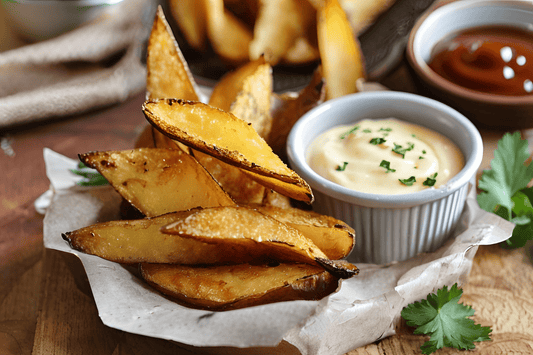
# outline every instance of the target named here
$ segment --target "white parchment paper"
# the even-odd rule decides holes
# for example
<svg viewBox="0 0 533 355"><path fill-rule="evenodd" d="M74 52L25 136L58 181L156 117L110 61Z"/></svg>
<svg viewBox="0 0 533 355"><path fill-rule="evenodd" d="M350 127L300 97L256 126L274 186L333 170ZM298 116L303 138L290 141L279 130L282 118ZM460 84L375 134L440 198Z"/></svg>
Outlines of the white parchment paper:
<svg viewBox="0 0 533 355"><path fill-rule="evenodd" d="M240 347L275 346L283 339L297 347L303 355L328 355L343 354L356 348L394 334L402 308L408 304L421 299L445 285L464 284L471 269L473 258L479 245L489 245L509 239L514 225L479 208L475 199L475 189L471 190L459 227L447 243L435 252L421 255L407 261L386 265L356 264L360 269L359 275L343 282L338 292L320 301L299 301L283 302L233 311L217 312L189 309L167 299L140 280L130 268L72 250L62 238L60 234L95 223L119 218L120 197L110 186L85 188L74 185L81 178L68 171L76 167L77 162L45 148L44 155L48 177L51 183L50 190L35 202L37 210L46 210L44 222L44 247L75 254L80 258L86 271L101 319L108 326L128 332L175 341L195 346L227 346Z"/></svg>

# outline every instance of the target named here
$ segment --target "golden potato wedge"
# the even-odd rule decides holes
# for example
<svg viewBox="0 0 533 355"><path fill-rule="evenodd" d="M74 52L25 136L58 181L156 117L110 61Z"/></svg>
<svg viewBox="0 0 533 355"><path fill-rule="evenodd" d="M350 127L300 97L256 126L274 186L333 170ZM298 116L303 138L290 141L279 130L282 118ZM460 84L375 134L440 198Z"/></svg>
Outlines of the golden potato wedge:
<svg viewBox="0 0 533 355"><path fill-rule="evenodd" d="M205 1L207 28L207 35L214 51L224 60L234 65L238 65L248 61L249 59L248 51L249 45L252 39L252 31L240 20L228 10L224 8L224 0L196 0L199 1Z"/></svg>
<svg viewBox="0 0 533 355"><path fill-rule="evenodd" d="M192 0L169 0L168 4L169 4L170 11L183 35L188 44L196 50L205 50L207 46L207 36L206 13L205 5L204 1Z"/></svg>
<svg viewBox="0 0 533 355"><path fill-rule="evenodd" d="M260 203L264 198L266 188L262 185L247 176L241 169L223 162L207 154L197 151L193 151L193 155L198 161L214 178L233 199L237 204Z"/></svg>
<svg viewBox="0 0 533 355"><path fill-rule="evenodd" d="M296 208L280 208L275 206L255 205L249 206L262 213L267 215L296 229L313 242L320 249L324 252L329 259L334 260L345 258L352 250L355 244L355 231L343 221L311 211L306 211Z"/></svg>
<svg viewBox="0 0 533 355"><path fill-rule="evenodd" d="M176 235L169 235L160 231L162 227L180 218L184 218L192 212L183 211L175 213L171 213L156 217L133 220L121 220L105 222L96 224L62 234L63 238L73 249L119 263L138 263L142 262L155 263L204 264L244 263L253 261L254 256L245 254L239 250L228 253L228 250L215 244L208 244L189 238L183 238Z"/></svg>
<svg viewBox="0 0 533 355"><path fill-rule="evenodd" d="M271 104L273 85L272 69L269 64L265 64L258 67L256 71L249 76L245 78L242 89L237 96L231 106L230 112L239 118L251 124L252 126L262 138L266 138L270 133L272 126Z"/></svg>
<svg viewBox="0 0 533 355"><path fill-rule="evenodd" d="M266 140L276 154L286 161L286 141L291 129L301 116L324 101L325 97L325 90L324 83L320 67L314 73L308 85L296 95L289 93L283 94L279 96L281 103L272 114L273 120L272 126L276 128L271 130L269 135Z"/></svg>
<svg viewBox="0 0 533 355"><path fill-rule="evenodd" d="M282 58L280 62L287 65L299 65L311 63L320 60L320 55L317 44L310 41L308 37L298 37L292 47L289 48Z"/></svg>
<svg viewBox="0 0 533 355"><path fill-rule="evenodd" d="M336 291L339 285L339 279L317 266L302 264L288 264L258 265L243 264L228 266L213 266L207 267L161 264L150 264L142 263L140 267L140 274L153 287L163 293L177 300L184 305L190 307L220 311L260 305L276 302L296 300L318 300Z"/></svg>
<svg viewBox="0 0 533 355"><path fill-rule="evenodd" d="M208 103L213 106L228 112L230 111L231 105L235 100L239 92L242 91L245 79L254 73L262 66L266 64L264 56L260 56L257 60L251 61L224 75L218 83L214 87Z"/></svg>
<svg viewBox="0 0 533 355"><path fill-rule="evenodd" d="M121 151L92 152L79 155L80 160L88 166L98 170L110 183L121 196L146 216L151 217L170 212L185 210L199 206L206 207L234 205L235 203L231 198L202 166L192 157L176 147L176 149L143 148Z"/></svg>
<svg viewBox="0 0 533 355"><path fill-rule="evenodd" d="M348 20L352 29L353 34L357 36L364 32L368 27L376 21L377 17L389 9L395 2L395 0L339 0L340 4L346 14Z"/></svg>
<svg viewBox="0 0 533 355"><path fill-rule="evenodd" d="M249 46L250 59L255 59L264 54L268 62L272 65L276 65L280 60L295 43L298 38L303 36L315 29L316 11L306 0L261 0L260 4L259 13L254 26L253 39Z"/></svg>
<svg viewBox="0 0 533 355"><path fill-rule="evenodd" d="M326 100L343 96L348 94L357 92L356 81L361 78L365 78L365 72L363 58L357 38L353 34L345 14L337 0L325 0L324 3L317 12L317 22L318 45L320 53L323 74L326 84Z"/></svg>
<svg viewBox="0 0 533 355"><path fill-rule="evenodd" d="M295 199L311 203L314 198L309 185L293 171L287 167L250 125L232 114L202 103L171 99L149 100L142 105L143 112L150 123L164 134L195 149L211 155L227 163L241 168L255 180L262 179L261 183L265 182L274 190Z"/></svg>
<svg viewBox="0 0 533 355"><path fill-rule="evenodd" d="M254 209L241 206L226 206L195 210L185 218L177 220L161 229L163 233L175 234L181 237L194 239L206 243L218 244L222 248L228 248L228 252L236 248L249 247L249 253L258 253L258 258L267 258L281 262L298 262L322 266L328 271L341 278L351 277L357 273L356 267L341 260L329 260L325 254L309 239L304 236L297 230L285 224Z"/></svg>
<svg viewBox="0 0 533 355"><path fill-rule="evenodd" d="M290 198L277 192L270 189L266 189L265 193L261 202L262 205L269 206L273 206L281 208L287 208L292 207Z"/></svg>
<svg viewBox="0 0 533 355"><path fill-rule="evenodd" d="M188 100L198 100L198 94L199 90L196 84L180 49L177 44L171 29L166 20L161 6L159 5L149 38L147 48L147 97L152 98L163 98L170 97Z"/></svg>

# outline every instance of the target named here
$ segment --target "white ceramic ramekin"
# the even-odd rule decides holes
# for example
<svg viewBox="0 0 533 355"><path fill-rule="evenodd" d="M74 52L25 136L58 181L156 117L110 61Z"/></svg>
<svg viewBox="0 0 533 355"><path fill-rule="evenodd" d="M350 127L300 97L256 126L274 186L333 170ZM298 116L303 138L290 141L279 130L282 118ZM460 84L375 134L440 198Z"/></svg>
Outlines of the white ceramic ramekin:
<svg viewBox="0 0 533 355"><path fill-rule="evenodd" d="M441 246L455 227L462 212L470 185L475 182L476 173L481 163L483 152L482 139L477 129L466 117L448 106L434 100L408 93L382 91L352 94L336 99L328 101L305 114L294 126L288 138L287 147L289 162L292 168L312 186L315 197L313 208L317 212L333 216L344 221L356 230L356 246L348 258L352 262L381 264L409 259L422 252L430 252ZM465 167L444 186L402 195L381 195L354 191L327 180L316 173L307 165L306 156L308 146L319 134L335 126L352 123L365 118L388 118L393 117L423 126L438 132L451 139L461 150L465 158Z"/></svg>

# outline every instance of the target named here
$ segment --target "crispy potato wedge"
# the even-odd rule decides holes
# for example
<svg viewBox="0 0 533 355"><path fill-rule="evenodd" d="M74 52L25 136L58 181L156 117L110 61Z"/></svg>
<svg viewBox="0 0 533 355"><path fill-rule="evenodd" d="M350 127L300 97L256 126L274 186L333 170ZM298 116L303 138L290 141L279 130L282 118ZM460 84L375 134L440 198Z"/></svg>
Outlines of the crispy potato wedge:
<svg viewBox="0 0 533 355"><path fill-rule="evenodd" d="M234 205L235 203L231 198L202 166L194 158L176 147L176 149L143 148L121 151L93 152L79 155L80 160L86 165L98 170L110 183L121 196L146 216L151 217L170 212L185 210L199 206L206 207Z"/></svg>
<svg viewBox="0 0 533 355"><path fill-rule="evenodd" d="M240 20L228 10L224 8L224 0L196 0L205 2L207 25L207 35L214 51L224 60L234 65L239 65L249 60L248 50L252 37L252 31Z"/></svg>
<svg viewBox="0 0 533 355"><path fill-rule="evenodd" d="M325 0L324 3L317 12L318 24L317 22L318 45L321 57L322 69L326 84L326 99L328 100L357 92L356 81L361 78L365 78L365 72L363 58L357 38L353 34L345 14L337 0Z"/></svg>
<svg viewBox="0 0 533 355"><path fill-rule="evenodd" d="M287 208L292 207L290 198L277 192L270 189L266 189L265 193L261 202L262 205L269 206L273 206L281 208Z"/></svg>
<svg viewBox="0 0 533 355"><path fill-rule="evenodd" d="M267 137L271 131L272 125L271 105L273 85L272 69L269 64L265 64L258 67L256 71L249 76L245 78L242 89L237 96L231 106L230 112L239 118L252 124L252 126L262 138Z"/></svg>
<svg viewBox="0 0 533 355"><path fill-rule="evenodd" d="M142 262L157 263L204 264L244 263L253 261L253 256L248 255L239 250L228 252L226 248L221 248L216 244L207 244L194 239L161 233L161 228L193 212L177 212L151 218L132 220L121 220L105 222L96 224L62 234L63 238L73 249L119 263L138 263Z"/></svg>
<svg viewBox="0 0 533 355"><path fill-rule="evenodd" d="M202 103L171 99L163 100L148 100L143 105L143 112L150 123L164 134L195 149L211 155L227 163L241 168L249 175L261 183L265 182L274 190L295 199L311 203L314 198L309 185L293 171L287 167L250 125L232 114Z"/></svg>
<svg viewBox="0 0 533 355"><path fill-rule="evenodd" d="M336 291L339 285L339 279L317 266L302 264L291 264L257 265L243 264L228 266L220 266L202 267L164 264L150 264L142 263L140 267L140 272L143 278L156 289L185 305L191 307L221 311L260 305L276 302L296 300L318 300Z"/></svg>
<svg viewBox="0 0 533 355"><path fill-rule="evenodd" d="M317 44L310 41L308 37L298 37L292 47L289 48L281 60L281 63L288 65L300 65L314 62L320 60L320 55Z"/></svg>
<svg viewBox="0 0 533 355"><path fill-rule="evenodd" d="M192 0L170 0L168 2L171 14L173 16L185 39L190 46L197 50L205 50L207 46L207 35L206 12L204 1Z"/></svg>
<svg viewBox="0 0 533 355"><path fill-rule="evenodd" d="M147 48L147 97L152 98L156 98L175 97L187 100L198 100L198 94L199 90L195 82L181 51L178 46L171 29L165 18L162 8L159 5L149 38Z"/></svg>
<svg viewBox="0 0 533 355"><path fill-rule="evenodd" d="M250 247L250 253L259 253L258 257L264 257L281 262L298 262L322 266L328 271L342 278L351 277L357 273L356 267L341 260L329 260L325 254L309 239L302 235L298 230L287 225L254 209L241 206L227 206L202 209L196 209L185 218L177 220L161 229L163 233L175 234L181 237L190 238L206 243L220 244L220 248L228 248L228 252L236 248Z"/></svg>
<svg viewBox="0 0 533 355"><path fill-rule="evenodd" d="M300 231L304 236L313 241L316 246L323 251L329 259L334 260L345 258L352 250L355 244L355 231L343 221L311 211L306 211L296 208L281 208L273 206L257 205L250 205L256 210L290 226Z"/></svg>
<svg viewBox="0 0 533 355"><path fill-rule="evenodd" d="M230 111L231 105L235 100L238 94L242 91L245 79L254 73L262 66L266 64L264 56L260 56L257 60L251 61L224 75L218 83L214 87L208 103L213 106L228 112Z"/></svg>
<svg viewBox="0 0 533 355"><path fill-rule="evenodd" d="M283 94L279 96L281 102L272 114L273 118L272 126L276 128L271 130L266 140L276 154L286 161L286 141L291 129L301 116L324 101L325 97L325 90L324 83L320 66L314 73L308 85L300 91L296 96L289 93Z"/></svg>
<svg viewBox="0 0 533 355"><path fill-rule="evenodd" d="M264 54L268 62L272 65L276 65L295 43L297 39L314 30L316 18L316 10L305 0L262 0L260 3L259 13L254 26L253 39L249 46L250 59L256 59Z"/></svg>
<svg viewBox="0 0 533 355"><path fill-rule="evenodd" d="M237 204L260 203L264 198L265 192L267 189L262 185L247 176L241 169L223 162L207 154L197 151L193 151L193 155L198 161L214 178L230 196L234 199Z"/></svg>

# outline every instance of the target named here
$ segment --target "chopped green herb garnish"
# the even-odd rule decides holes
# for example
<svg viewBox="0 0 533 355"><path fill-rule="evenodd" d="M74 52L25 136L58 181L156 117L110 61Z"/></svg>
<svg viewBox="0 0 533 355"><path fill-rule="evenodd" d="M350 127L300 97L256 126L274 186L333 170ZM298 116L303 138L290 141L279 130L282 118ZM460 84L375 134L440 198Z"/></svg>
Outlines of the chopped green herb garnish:
<svg viewBox="0 0 533 355"><path fill-rule="evenodd" d="M425 154L427 153L426 150L422 150L422 153Z"/></svg>
<svg viewBox="0 0 533 355"><path fill-rule="evenodd" d="M414 148L414 144L408 142L407 145L409 145L405 148L402 146L395 143L394 144L394 149L393 147L392 151L400 155L402 155L402 158L405 158L405 154L406 152L411 150Z"/></svg>
<svg viewBox="0 0 533 355"><path fill-rule="evenodd" d="M387 173L391 172L395 172L397 170L395 169L391 169L390 166L390 162L385 160L382 160L379 166L385 168Z"/></svg>
<svg viewBox="0 0 533 355"><path fill-rule="evenodd" d="M370 144L377 145L385 143L387 141L383 138L376 137L378 138L372 138L369 142Z"/></svg>
<svg viewBox="0 0 533 355"><path fill-rule="evenodd" d="M434 186L436 182L436 178L438 174L439 173L436 173L434 174L426 179L427 180L423 182L424 187L425 186L430 186L428 187Z"/></svg>
<svg viewBox="0 0 533 355"><path fill-rule="evenodd" d="M342 166L341 165L337 166L336 170L339 171L343 171L345 170L347 165L348 165L348 162L344 162Z"/></svg>
<svg viewBox="0 0 533 355"><path fill-rule="evenodd" d="M392 128L381 128L379 129L380 133L382 131L387 132L391 132L392 130Z"/></svg>
<svg viewBox="0 0 533 355"><path fill-rule="evenodd" d="M366 133L370 133L373 132L369 129L364 129L363 132Z"/></svg>
<svg viewBox="0 0 533 355"><path fill-rule="evenodd" d="M416 182L416 178L413 176L412 176L407 179L398 179L401 183L407 186L411 186Z"/></svg>
<svg viewBox="0 0 533 355"><path fill-rule="evenodd" d="M348 131L341 135L340 139L344 139L349 135L353 133L359 129L360 127L361 126L357 125L355 126Z"/></svg>
<svg viewBox="0 0 533 355"><path fill-rule="evenodd" d="M426 159L422 156L419 156L419 159Z"/></svg>

